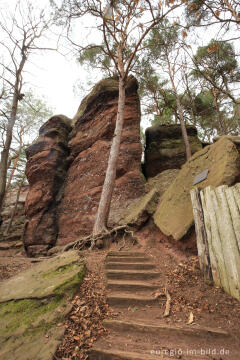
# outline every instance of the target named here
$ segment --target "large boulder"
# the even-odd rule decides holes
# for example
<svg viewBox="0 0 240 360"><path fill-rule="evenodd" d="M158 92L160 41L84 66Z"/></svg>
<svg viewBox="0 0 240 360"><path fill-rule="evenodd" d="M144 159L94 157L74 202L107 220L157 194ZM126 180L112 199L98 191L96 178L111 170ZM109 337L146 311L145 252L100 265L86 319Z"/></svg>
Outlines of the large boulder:
<svg viewBox="0 0 240 360"><path fill-rule="evenodd" d="M70 311L72 306L71 301L74 295L81 285L85 271L85 266L80 259L76 251L70 251L41 263L4 282L0 286L0 358L10 360L52 360L57 348L60 343L65 331L65 327L63 323L64 318Z"/></svg>
<svg viewBox="0 0 240 360"><path fill-rule="evenodd" d="M103 80L96 85L91 92L82 102L74 119L74 128L69 145L73 161L68 171L66 179L63 199L59 207L59 233L56 245L63 245L85 235L89 234L92 230L105 176L110 149L116 121L118 98L118 80L112 78ZM120 151L117 167L115 186L112 199L108 225L112 226L118 222L124 209L135 199L142 195L144 191L144 184L145 180L140 170L141 156L142 150L140 140L140 104L137 91L138 85L136 79L130 75L127 82L125 108L125 114Z"/></svg>
<svg viewBox="0 0 240 360"><path fill-rule="evenodd" d="M30 186L25 205L26 221L25 221L23 237L25 248L29 256L34 256L37 254L46 254L47 250L56 243L58 233L57 216L57 209L59 192L64 182L68 165L68 157L69 153L68 146L68 136L72 128L70 119L62 115L58 115L51 118L39 129L39 136L32 145L27 148L26 152L27 158L26 175Z"/></svg>
<svg viewBox="0 0 240 360"><path fill-rule="evenodd" d="M156 125L146 129L146 146L145 150L144 173L147 178L155 176L165 170L170 169L179 169L186 161L186 154L185 145L182 137L181 126L179 125ZM192 153L193 154L198 151L202 148L202 144L197 136L197 129L193 126L187 126L187 131L191 149Z"/></svg>
<svg viewBox="0 0 240 360"><path fill-rule="evenodd" d="M173 169L169 170L166 170L154 177L149 179L145 185L145 189L146 193L138 199L130 204L124 212L120 224L129 224L133 225L138 228L145 224L148 219L154 214L158 205L159 204L164 193L168 188L176 177L179 172L179 169Z"/></svg>
<svg viewBox="0 0 240 360"><path fill-rule="evenodd" d="M231 185L238 181L240 172L240 155L234 143L227 138L222 138L213 144L204 148L193 155L187 163L182 168L172 184L164 194L160 203L154 215L154 222L165 235L170 235L176 240L181 240L193 224L193 217L192 206L190 196L190 190L194 188L193 184L195 176L207 169L209 170L207 179L194 186L204 188L210 185L216 187L224 184Z"/></svg>

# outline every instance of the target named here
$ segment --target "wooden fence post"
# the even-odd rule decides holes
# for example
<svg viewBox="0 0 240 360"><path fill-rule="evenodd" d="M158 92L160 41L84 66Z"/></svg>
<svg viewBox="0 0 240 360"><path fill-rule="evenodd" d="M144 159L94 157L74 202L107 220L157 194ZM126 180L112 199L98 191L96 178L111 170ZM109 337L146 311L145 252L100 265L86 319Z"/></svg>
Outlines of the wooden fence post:
<svg viewBox="0 0 240 360"><path fill-rule="evenodd" d="M210 260L209 253L207 237L204 220L204 216L202 206L200 194L200 191L197 187L196 189L192 189L190 193L192 202L194 218L195 222L195 227L197 239L198 256L199 258L200 267L204 275L205 280L208 280L213 281Z"/></svg>

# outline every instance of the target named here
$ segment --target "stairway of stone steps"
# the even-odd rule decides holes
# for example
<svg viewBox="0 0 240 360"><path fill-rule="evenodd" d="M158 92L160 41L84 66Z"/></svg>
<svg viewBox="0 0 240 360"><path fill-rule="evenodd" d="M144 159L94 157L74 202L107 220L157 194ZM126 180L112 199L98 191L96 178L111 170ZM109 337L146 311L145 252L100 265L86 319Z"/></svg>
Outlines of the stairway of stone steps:
<svg viewBox="0 0 240 360"><path fill-rule="evenodd" d="M238 353L231 352L231 356L222 355L223 347L227 348L229 342L231 337L228 333L220 329L212 329L207 327L171 325L167 324L160 311L159 302L154 293L162 286L159 283L159 274L154 264L143 252L127 251L110 251L106 258L105 271L107 282L107 299L109 304L119 316L104 321L104 325L109 331L108 335L99 339L95 344L89 355L89 360L143 360L170 359L174 360L178 359L199 360L223 360L227 359L236 360L240 358Z"/></svg>
<svg viewBox="0 0 240 360"><path fill-rule="evenodd" d="M6 236L1 236L0 239L0 256L13 256L18 253L22 251L23 245L22 241L21 240L22 233L18 232L20 233L14 233L10 235Z"/></svg>

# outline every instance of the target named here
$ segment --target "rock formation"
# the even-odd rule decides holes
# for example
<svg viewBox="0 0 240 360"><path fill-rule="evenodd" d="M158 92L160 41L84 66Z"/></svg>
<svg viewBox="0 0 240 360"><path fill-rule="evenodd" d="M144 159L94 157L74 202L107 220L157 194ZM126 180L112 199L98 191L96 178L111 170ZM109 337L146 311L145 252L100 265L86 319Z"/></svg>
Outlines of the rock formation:
<svg viewBox="0 0 240 360"><path fill-rule="evenodd" d="M145 189L146 193L141 197L129 205L124 212L120 224L130 224L137 228L141 228L149 219L155 212L157 208L161 201L163 195L168 188L176 177L180 170L178 169L171 169L163 171L156 176L149 179L145 185Z"/></svg>
<svg viewBox="0 0 240 360"><path fill-rule="evenodd" d="M183 139L180 125L156 125L146 129L146 146L145 150L144 173L146 178L153 177L165 170L170 169L179 169L186 161L186 156L185 147ZM197 136L197 129L193 126L187 126L187 131L190 143L192 154L198 151L202 148L202 144Z"/></svg>
<svg viewBox="0 0 240 360"><path fill-rule="evenodd" d="M240 169L240 155L234 143L226 138L220 138L220 140L213 144L204 148L200 151L194 154L186 164L182 168L174 181L164 194L160 203L154 215L154 222L165 235L172 236L176 241L181 240L193 225L193 216L192 205L190 197L190 190L194 188L193 183L195 176L207 169L209 170L207 179L194 186L202 189L210 185L216 187L220 185L232 185L239 181Z"/></svg>
<svg viewBox="0 0 240 360"><path fill-rule="evenodd" d="M59 232L57 245L65 244L91 232L92 230L105 176L110 147L116 121L118 97L118 81L111 79L105 79L96 85L88 96L82 102L74 119L74 130L69 145L73 161L68 171L65 186L63 199L59 207ZM144 190L144 178L140 170L142 148L140 142L140 104L137 92L138 85L134 77L130 77L127 83L125 109L125 117L115 185L110 212L109 225L113 225L118 222L122 212L131 201L141 196Z"/></svg>
<svg viewBox="0 0 240 360"><path fill-rule="evenodd" d="M111 78L99 82L82 102L72 123L74 129L71 129L70 120L62 116L55 116L42 126L39 137L27 150L28 161L26 171L30 186L25 208L27 219L25 226L23 238L28 255L33 256L46 253L48 249L55 245L63 245L91 232L93 225L104 180L111 143L116 121L118 97L118 81ZM140 170L141 156L142 150L140 140L140 104L137 92L138 85L135 77L129 77L126 92L125 117L115 185L111 206L109 224L114 225L120 219L122 211L128 206L131 201L141 196L144 191L144 178Z"/></svg>
<svg viewBox="0 0 240 360"><path fill-rule="evenodd" d="M68 165L68 135L71 130L70 120L62 115L50 118L40 129L38 139L26 150L27 160L26 173L29 183L30 188L25 205L26 220L24 228L23 238L25 248L29 256L34 256L37 254L46 254L47 250L56 243L58 231L57 216L57 209L59 198L59 192L64 182Z"/></svg>

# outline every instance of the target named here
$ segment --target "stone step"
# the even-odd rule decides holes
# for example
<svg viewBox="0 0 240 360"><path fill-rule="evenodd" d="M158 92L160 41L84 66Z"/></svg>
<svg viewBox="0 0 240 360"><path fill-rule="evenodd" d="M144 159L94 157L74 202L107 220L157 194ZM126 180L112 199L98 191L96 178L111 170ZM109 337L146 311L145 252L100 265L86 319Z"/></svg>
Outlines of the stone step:
<svg viewBox="0 0 240 360"><path fill-rule="evenodd" d="M0 239L0 243L7 242L16 242L20 240L21 240L21 238L22 234L20 233L16 233L6 236L2 236Z"/></svg>
<svg viewBox="0 0 240 360"><path fill-rule="evenodd" d="M107 270L106 273L107 279L128 280L138 280L142 281L152 279L159 277L159 273L157 272L146 270Z"/></svg>
<svg viewBox="0 0 240 360"><path fill-rule="evenodd" d="M155 265L151 263L132 263L112 262L108 262L105 264L105 268L108 269L116 269L133 270L142 270L146 269L147 270L154 269L155 267Z"/></svg>
<svg viewBox="0 0 240 360"><path fill-rule="evenodd" d="M127 320L105 319L103 322L104 327L119 333L129 334L132 333L151 334L162 339L167 339L169 340L171 336L177 337L191 342L191 338L195 337L199 340L202 339L206 340L221 339L221 341L230 337L231 335L227 332L221 329L217 329L213 328L196 326L193 327L176 325L178 326L163 324L150 324L139 320L137 321Z"/></svg>
<svg viewBox="0 0 240 360"><path fill-rule="evenodd" d="M142 306L155 304L157 301L157 299L151 296L143 295L132 294L120 292L113 292L107 296L107 301L110 306L116 305L119 306Z"/></svg>
<svg viewBox="0 0 240 360"><path fill-rule="evenodd" d="M137 256L138 257L124 256L110 256L106 258L106 262L121 262L125 263L125 262L129 263L133 263L148 262L151 260L147 257L141 256L143 257Z"/></svg>
<svg viewBox="0 0 240 360"><path fill-rule="evenodd" d="M108 280L107 284L107 288L111 290L118 291L135 291L133 292L140 291L154 291L158 289L160 287L157 285L149 284L149 283L141 281L135 281L125 280L127 281L121 280Z"/></svg>
<svg viewBox="0 0 240 360"><path fill-rule="evenodd" d="M143 257L144 255L144 253L143 252L131 251L112 251L108 252L107 256L125 256L134 257L138 256L139 257Z"/></svg>
<svg viewBox="0 0 240 360"><path fill-rule="evenodd" d="M89 356L89 360L156 360L157 358L158 357L145 353L141 353L124 351L113 349L109 349L93 348L90 353ZM171 357L172 360L176 360L176 358Z"/></svg>
<svg viewBox="0 0 240 360"><path fill-rule="evenodd" d="M19 242L14 243L16 242L10 242L6 243L4 242L0 243L0 250L4 250L17 249L21 248L23 245L22 241L17 241Z"/></svg>
<svg viewBox="0 0 240 360"><path fill-rule="evenodd" d="M169 353L169 355L166 354L167 349L163 349L163 354L160 354L161 350L157 350L152 356L151 353L153 351L154 353L154 350L142 353L132 352L115 349L103 349L99 347L95 347L90 351L88 359L91 360L149 360L168 359L175 360L179 359L186 360L211 360L215 358L207 356L201 355L191 355L187 356L187 355L179 357L174 356ZM136 348L139 346L136 344ZM187 348L185 352L187 354ZM220 358L216 358L218 360Z"/></svg>

